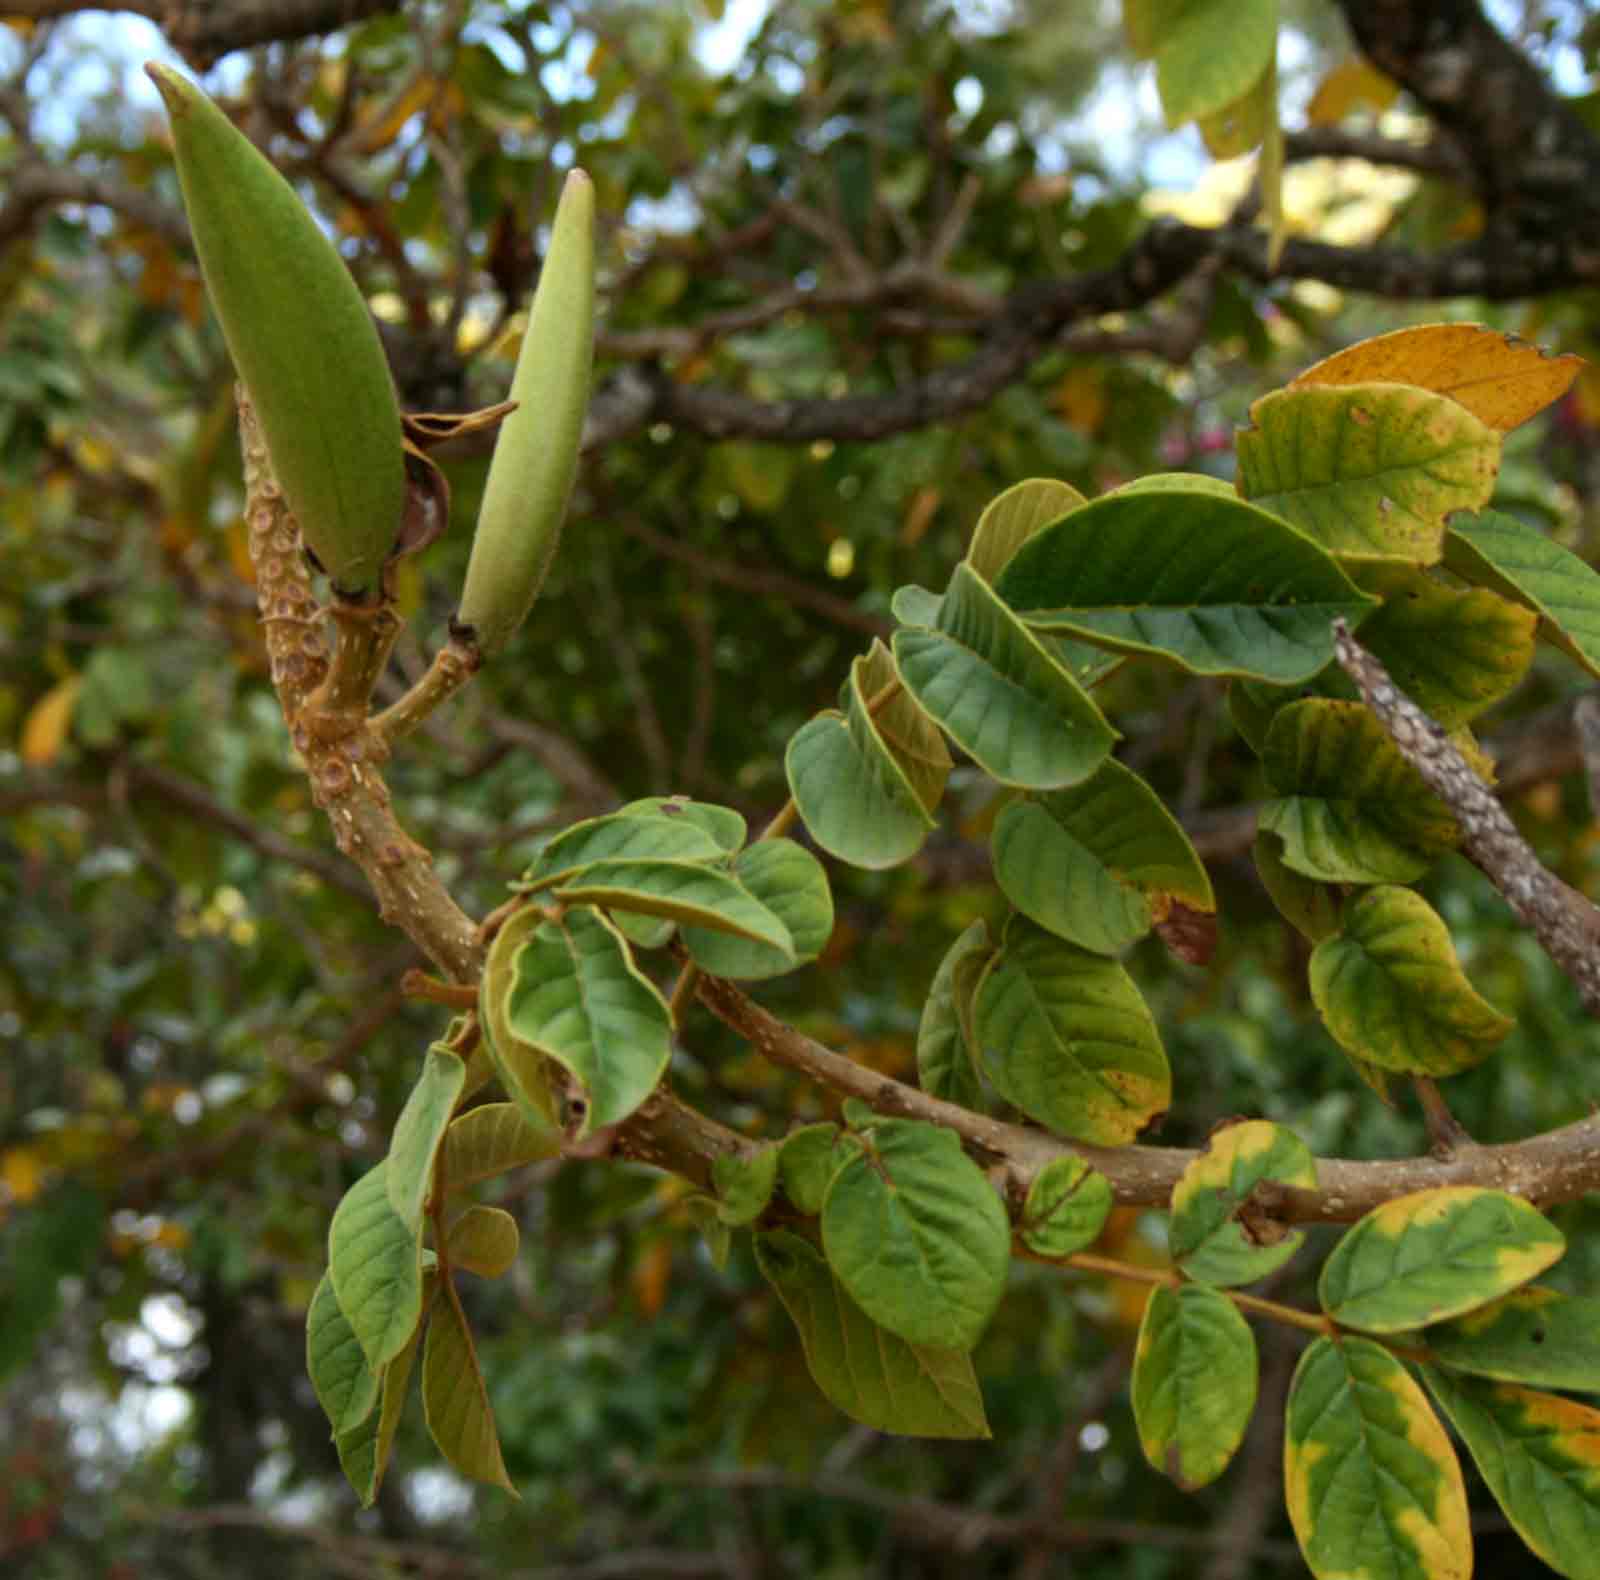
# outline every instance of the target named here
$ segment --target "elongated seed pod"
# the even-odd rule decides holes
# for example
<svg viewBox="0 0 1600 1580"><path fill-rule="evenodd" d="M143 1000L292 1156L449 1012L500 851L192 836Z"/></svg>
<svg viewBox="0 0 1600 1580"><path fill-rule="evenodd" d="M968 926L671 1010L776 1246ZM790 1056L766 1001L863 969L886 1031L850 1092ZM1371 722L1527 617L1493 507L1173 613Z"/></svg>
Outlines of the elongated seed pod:
<svg viewBox="0 0 1600 1580"><path fill-rule="evenodd" d="M595 271L593 186L585 172L574 170L567 177L554 221L550 246L536 287L510 393L517 406L500 428L487 479L457 619L458 626L472 628L480 653L489 658L504 647L531 610L555 552L575 474L592 369Z"/></svg>
<svg viewBox="0 0 1600 1580"><path fill-rule="evenodd" d="M342 594L358 597L374 587L400 527L406 487L399 410L392 376L366 304L337 251L285 179L200 89L170 68L150 63L146 69L166 102L183 196L205 281L239 377L250 395L278 482L300 525L302 535Z"/></svg>

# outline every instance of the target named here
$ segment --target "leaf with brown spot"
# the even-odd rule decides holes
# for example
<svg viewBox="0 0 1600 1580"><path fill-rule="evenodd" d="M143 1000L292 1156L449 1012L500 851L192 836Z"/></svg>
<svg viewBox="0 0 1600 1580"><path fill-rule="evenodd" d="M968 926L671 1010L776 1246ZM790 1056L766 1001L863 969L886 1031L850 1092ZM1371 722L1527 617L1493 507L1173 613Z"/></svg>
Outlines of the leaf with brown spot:
<svg viewBox="0 0 1600 1580"><path fill-rule="evenodd" d="M1310 385L1338 385L1379 381L1408 384L1450 397L1492 428L1504 433L1524 422L1565 394L1585 364L1574 354L1553 355L1515 336L1475 323L1444 323L1414 327L1370 338L1318 362L1294 379L1288 388Z"/></svg>

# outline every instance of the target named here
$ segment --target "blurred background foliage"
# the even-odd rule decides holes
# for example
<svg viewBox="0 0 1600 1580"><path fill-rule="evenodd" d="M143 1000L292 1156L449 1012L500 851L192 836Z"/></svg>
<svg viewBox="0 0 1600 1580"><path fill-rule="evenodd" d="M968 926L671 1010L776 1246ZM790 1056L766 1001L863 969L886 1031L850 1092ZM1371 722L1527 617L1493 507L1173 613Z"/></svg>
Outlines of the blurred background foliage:
<svg viewBox="0 0 1600 1580"><path fill-rule="evenodd" d="M31 1580L353 1575L1236 1577L1300 1572L1279 1499L1274 1411L1296 1349L1263 1332L1265 1409L1229 1476L1189 1498L1142 1465L1124 1388L1143 1292L1024 1265L977 1358L995 1442L930 1446L853 1429L815 1393L792 1330L743 1249L714 1269L671 1180L611 1163L540 1164L495 1185L525 1234L513 1276L470 1295L517 1502L458 1482L409 1426L377 1509L356 1514L302 1368L302 1324L334 1203L378 1154L442 1012L399 996L410 946L380 924L290 761L254 625L228 364L184 236L160 116L136 64L172 52L150 24L122 14L10 24L0 54L0 784L0 1567ZM1030 280L1110 265L1161 212L1220 224L1246 189L1250 164L1211 166L1195 133L1169 135L1111 4L1033 0L692 0L670 5L458 0L220 58L205 80L289 173L338 239L388 334L407 407L461 411L501 398L560 173L579 160L597 181L603 224L602 404L640 378L725 388L752 402L883 393L969 354L984 305ZM833 692L905 581L941 585L986 499L1023 476L1060 476L1092 495L1151 469L1228 471L1250 400L1349 339L1438 316L1476 317L1591 356L1592 291L1511 304L1395 304L1309 282L1261 284L1218 272L1149 311L1076 329L970 414L937 425L793 443L615 418L587 453L564 548L535 617L510 651L392 767L398 806L470 910L487 911L548 831L637 795L675 791L736 804L757 824L782 802L784 742ZM1190 824L1220 886L1224 943L1206 970L1142 946L1129 963L1157 1010L1174 1066L1175 1108L1159 1139L1192 1145L1229 1114L1291 1124L1319 1153L1396 1157L1426 1145L1413 1107L1380 1107L1310 1012L1300 941L1275 919L1249 864L1249 806L1261 788L1215 683L1135 665L1102 688L1125 753ZM945 825L909 867L881 875L834 869L840 923L822 962L762 991L787 1019L876 1068L907 1077L922 998L946 944L974 916L1000 916L980 837L992 810L976 777L958 778ZM1452 857L1428 886L1477 984L1520 1025L1498 1057L1449 1086L1455 1112L1480 1140L1512 1139L1573 1119L1600 1098L1600 1032L1478 874ZM1600 859L1564 716L1579 672L1552 655L1485 725L1520 826L1567 879L1594 894ZM1472 233L1481 216L1449 178L1328 159L1290 167L1290 221L1313 236L1429 248ZM1600 549L1600 380L1588 375L1555 411L1510 439L1500 498L1588 557ZM1284 117L1418 137L1417 114L1357 75L1337 11L1313 0L1284 5ZM678 1093L757 1136L824 1114L823 1099L696 1017L671 1074ZM392 696L423 668L454 605L485 460L447 457L456 502L449 535L406 572ZM1596 41L1580 4L1506 2L1492 15L1587 110ZM1556 1279L1593 1290L1600 1248L1589 1208L1557 1212L1574 1245ZM1107 1243L1132 1259L1161 1259L1160 1218L1118 1213ZM1539 1568L1488 1516L1478 1561ZM1275 1289L1305 1300L1322 1234ZM914 259L936 259L934 289L890 278Z"/></svg>

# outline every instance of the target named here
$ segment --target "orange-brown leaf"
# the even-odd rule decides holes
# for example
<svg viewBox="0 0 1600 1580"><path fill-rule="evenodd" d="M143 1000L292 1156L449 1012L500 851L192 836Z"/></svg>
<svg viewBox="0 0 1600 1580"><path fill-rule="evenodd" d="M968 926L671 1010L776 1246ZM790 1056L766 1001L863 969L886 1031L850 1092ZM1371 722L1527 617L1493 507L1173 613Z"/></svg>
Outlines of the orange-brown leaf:
<svg viewBox="0 0 1600 1580"><path fill-rule="evenodd" d="M76 700L82 684L82 675L71 674L52 687L30 710L22 728L20 750L23 762L33 765L44 765L54 760L60 752L69 732Z"/></svg>
<svg viewBox="0 0 1600 1580"><path fill-rule="evenodd" d="M1307 108L1307 123L1315 127L1335 124L1358 107L1382 111L1393 103L1398 91L1396 82L1362 60L1353 58L1345 61L1331 70L1317 87Z"/></svg>
<svg viewBox="0 0 1600 1580"><path fill-rule="evenodd" d="M1506 433L1564 395L1585 364L1574 354L1552 355L1518 337L1474 323L1426 325L1385 334L1353 345L1308 368L1289 386L1336 385L1382 381L1412 385L1452 398L1491 428Z"/></svg>

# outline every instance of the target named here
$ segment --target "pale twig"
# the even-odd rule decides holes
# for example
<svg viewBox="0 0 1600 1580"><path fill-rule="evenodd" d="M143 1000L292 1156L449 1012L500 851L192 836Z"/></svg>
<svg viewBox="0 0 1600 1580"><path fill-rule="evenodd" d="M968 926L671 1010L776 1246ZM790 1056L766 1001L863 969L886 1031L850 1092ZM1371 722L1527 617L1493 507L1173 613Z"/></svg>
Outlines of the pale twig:
<svg viewBox="0 0 1600 1580"><path fill-rule="evenodd" d="M1356 642L1342 618L1333 624L1338 659L1402 755L1449 808L1461 830L1462 845L1577 988L1588 1012L1600 1016L1600 910L1546 869L1512 823L1498 799L1444 733L1444 729L1399 690L1380 662Z"/></svg>

